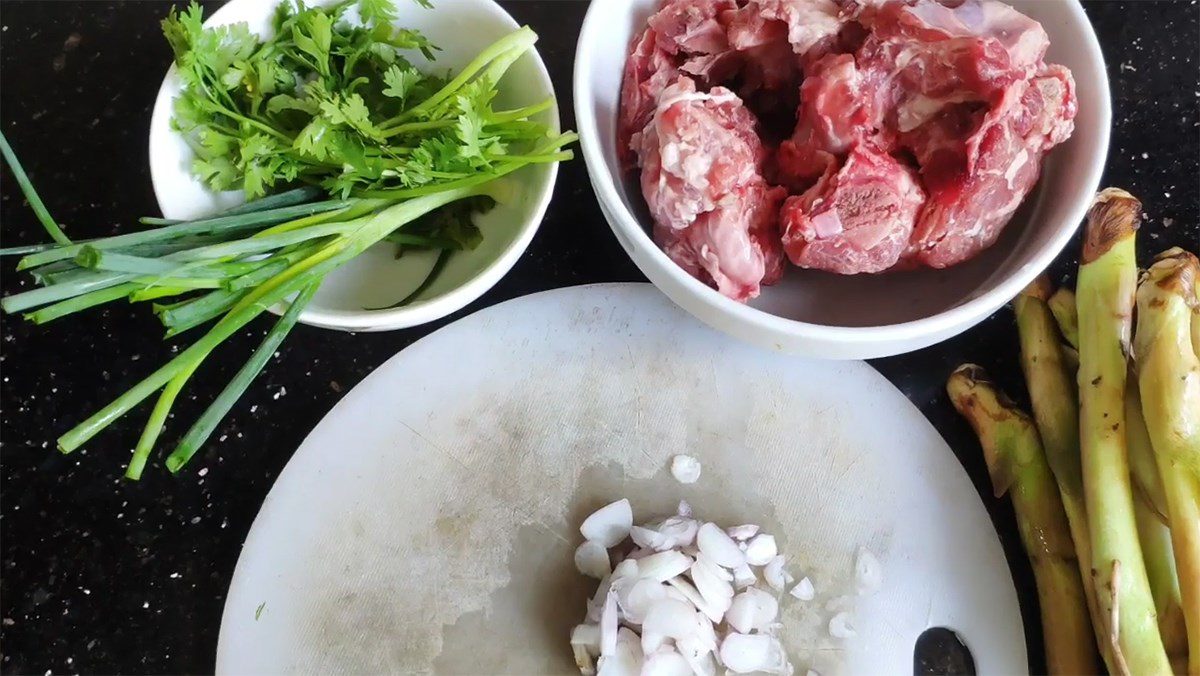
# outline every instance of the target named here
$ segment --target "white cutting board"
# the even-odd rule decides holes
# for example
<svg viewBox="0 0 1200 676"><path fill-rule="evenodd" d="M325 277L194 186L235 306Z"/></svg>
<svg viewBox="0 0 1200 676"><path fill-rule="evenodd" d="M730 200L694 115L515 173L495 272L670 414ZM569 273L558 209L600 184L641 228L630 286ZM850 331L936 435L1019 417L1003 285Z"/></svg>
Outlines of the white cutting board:
<svg viewBox="0 0 1200 676"><path fill-rule="evenodd" d="M535 294L483 310L425 337L384 364L347 395L304 441L270 492L249 534L227 597L217 656L218 674L417 673L531 674L572 672L567 638L594 586L573 571L578 523L596 506L629 496L637 519L669 512L686 497L701 516L726 524L757 522L776 535L794 573L810 575L819 590L815 602L784 600L785 644L800 674L812 665L823 675L912 673L913 641L928 626L950 626L966 640L981 674L1020 674L1028 669L1016 594L995 531L964 471L937 432L896 389L864 363L813 361L769 353L704 328L646 284L584 286ZM837 642L826 635L830 600L851 592L853 556L864 545L882 561L884 586L876 595L851 599L858 636ZM671 456L685 451L701 459L704 475L691 487L675 483L667 469Z"/></svg>

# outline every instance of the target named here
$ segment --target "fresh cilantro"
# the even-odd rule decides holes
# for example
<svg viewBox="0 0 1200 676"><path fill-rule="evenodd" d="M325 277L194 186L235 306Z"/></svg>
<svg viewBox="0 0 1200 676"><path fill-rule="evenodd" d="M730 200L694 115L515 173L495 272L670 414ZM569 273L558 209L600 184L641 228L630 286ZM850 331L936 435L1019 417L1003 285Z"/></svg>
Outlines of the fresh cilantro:
<svg viewBox="0 0 1200 676"><path fill-rule="evenodd" d="M398 15L396 8L390 0L358 0L358 7L359 14L364 23L369 25L374 24L390 24L395 21Z"/></svg>
<svg viewBox="0 0 1200 676"><path fill-rule="evenodd" d="M306 6L303 0L286 0L278 5L270 21L275 35L267 41L256 37L244 23L204 28L202 10L193 2L184 11L170 10L162 29L173 51L184 89L174 105L173 127L184 135L196 154L193 172L214 190L241 189L251 198L291 186L298 180L320 185L333 194L350 197L363 193L434 186L491 171L511 154L526 155L548 138L545 126L518 115L496 111L498 63L507 64L533 44L530 30L516 31L469 66L464 78L448 72L426 72L413 64L433 58L438 48L421 32L396 25L404 17L394 0L341 0L328 7ZM452 228L461 247L473 242L472 228L461 224Z"/></svg>
<svg viewBox="0 0 1200 676"><path fill-rule="evenodd" d="M410 93L414 88L425 76L411 66L403 67L397 64L393 64L384 72L383 77L386 86L381 93L386 96L401 100L402 107Z"/></svg>

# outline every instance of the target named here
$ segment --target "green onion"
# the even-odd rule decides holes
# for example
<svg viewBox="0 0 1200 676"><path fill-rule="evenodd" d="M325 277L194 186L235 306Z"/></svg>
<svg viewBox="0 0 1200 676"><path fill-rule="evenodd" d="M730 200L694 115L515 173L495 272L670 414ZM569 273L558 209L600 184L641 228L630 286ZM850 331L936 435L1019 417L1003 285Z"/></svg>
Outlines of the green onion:
<svg viewBox="0 0 1200 676"><path fill-rule="evenodd" d="M319 281L311 284L303 290L269 332L251 357L182 438L177 447L165 460L169 471L175 474L189 461L211 435L217 426L265 366L296 322L301 312L311 301L319 285Z"/></svg>
<svg viewBox="0 0 1200 676"><path fill-rule="evenodd" d="M33 186L16 156L4 134L0 131L0 152L13 173L23 194L50 237L60 244L69 245L71 241L58 225L46 208Z"/></svg>

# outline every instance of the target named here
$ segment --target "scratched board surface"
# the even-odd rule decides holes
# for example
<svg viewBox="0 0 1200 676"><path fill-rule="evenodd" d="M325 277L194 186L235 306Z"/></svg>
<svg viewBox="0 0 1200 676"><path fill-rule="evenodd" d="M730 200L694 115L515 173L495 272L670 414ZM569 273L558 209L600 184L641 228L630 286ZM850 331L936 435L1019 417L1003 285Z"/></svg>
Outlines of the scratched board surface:
<svg viewBox="0 0 1200 676"><path fill-rule="evenodd" d="M641 521L672 514L680 498L688 500L699 517L727 525L755 522L778 538L794 575L811 577L819 593L812 602L783 598L784 645L798 666L826 674L901 673L911 668L916 637L931 626L950 626L962 636L982 673L1020 674L1026 667L1023 633L1013 585L994 531L964 472L933 428L891 385L864 364L803 360L743 345L697 324L646 283L578 287L535 294L480 312L418 342L381 367L339 403L304 442L268 497L243 550L226 605L217 660L217 673L427 673L560 674L574 670L566 640L596 583L579 576L572 563L580 521L597 506L627 496ZM859 598L854 589L853 560L862 546L880 558L885 579L880 592ZM696 456L704 469L696 485L677 484L666 469L679 452ZM852 613L858 635L844 641L829 638L828 620L842 609Z"/></svg>

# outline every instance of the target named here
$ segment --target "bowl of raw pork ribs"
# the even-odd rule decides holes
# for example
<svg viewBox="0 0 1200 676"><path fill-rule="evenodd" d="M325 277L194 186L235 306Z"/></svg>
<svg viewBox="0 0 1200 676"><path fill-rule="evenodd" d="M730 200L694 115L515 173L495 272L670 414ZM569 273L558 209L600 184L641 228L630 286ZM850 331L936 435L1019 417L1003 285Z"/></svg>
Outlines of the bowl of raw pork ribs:
<svg viewBox="0 0 1200 676"><path fill-rule="evenodd" d="M948 338L979 322L1014 296L1062 250L1078 226L1097 187L1108 146L1111 111L1103 58L1088 20L1076 0L615 0L594 0L584 24L576 54L575 103L584 156L602 209L622 245L647 277L682 307L713 327L771 349L826 358L872 358L914 350Z"/></svg>

